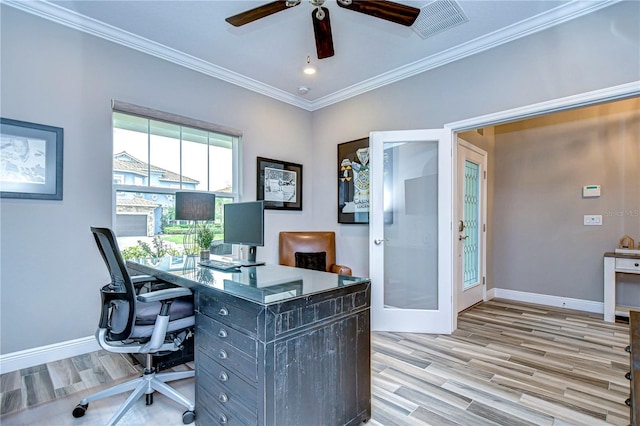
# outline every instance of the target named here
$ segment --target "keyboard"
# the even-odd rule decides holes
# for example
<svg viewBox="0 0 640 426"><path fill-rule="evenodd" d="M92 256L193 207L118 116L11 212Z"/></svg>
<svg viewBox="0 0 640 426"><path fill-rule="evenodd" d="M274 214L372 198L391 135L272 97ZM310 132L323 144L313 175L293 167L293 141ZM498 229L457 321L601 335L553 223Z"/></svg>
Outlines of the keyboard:
<svg viewBox="0 0 640 426"><path fill-rule="evenodd" d="M215 269L223 271L237 271L241 265L233 262L224 261L218 260L200 260L199 265L206 267Z"/></svg>

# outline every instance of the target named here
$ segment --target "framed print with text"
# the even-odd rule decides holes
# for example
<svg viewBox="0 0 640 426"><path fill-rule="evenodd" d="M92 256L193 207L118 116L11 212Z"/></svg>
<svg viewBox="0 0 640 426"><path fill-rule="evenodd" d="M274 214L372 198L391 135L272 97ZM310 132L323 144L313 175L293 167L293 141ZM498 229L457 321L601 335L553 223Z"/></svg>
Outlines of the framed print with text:
<svg viewBox="0 0 640 426"><path fill-rule="evenodd" d="M369 138L364 138L344 143L338 145L338 155L337 160L338 174L337 178L338 184L338 223L349 224L369 224L369 202L370 198L369 183Z"/></svg>
<svg viewBox="0 0 640 426"><path fill-rule="evenodd" d="M302 165L283 161L270 159L261 157L257 157L257 200L264 200L264 209L302 210Z"/></svg>
<svg viewBox="0 0 640 426"><path fill-rule="evenodd" d="M63 176L63 132L62 128L4 118L0 118L0 197L7 198L62 200Z"/></svg>

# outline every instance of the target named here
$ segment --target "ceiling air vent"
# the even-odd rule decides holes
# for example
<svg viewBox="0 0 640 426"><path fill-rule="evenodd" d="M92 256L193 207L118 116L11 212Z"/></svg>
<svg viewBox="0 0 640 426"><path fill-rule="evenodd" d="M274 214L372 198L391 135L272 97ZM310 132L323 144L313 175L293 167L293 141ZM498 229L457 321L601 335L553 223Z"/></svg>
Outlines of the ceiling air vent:
<svg viewBox="0 0 640 426"><path fill-rule="evenodd" d="M421 8L421 12L411 28L422 38L425 39L446 30L469 21L464 13L461 8L455 1L449 0L436 0Z"/></svg>

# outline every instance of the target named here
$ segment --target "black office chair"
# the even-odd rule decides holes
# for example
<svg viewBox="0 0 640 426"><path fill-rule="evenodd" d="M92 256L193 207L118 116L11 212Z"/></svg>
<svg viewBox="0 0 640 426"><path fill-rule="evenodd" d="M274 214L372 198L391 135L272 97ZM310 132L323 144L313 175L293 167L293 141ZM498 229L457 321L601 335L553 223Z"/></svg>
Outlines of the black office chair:
<svg viewBox="0 0 640 426"><path fill-rule="evenodd" d="M120 254L115 236L110 229L91 227L98 247L111 276L111 282L101 288L102 310L96 337L101 347L108 351L118 353L146 353L146 367L141 377L112 387L85 398L75 407L72 414L75 418L84 416L89 402L133 390L127 399L109 421L109 425L116 424L141 396L145 393L147 405L153 404L153 391L157 391L188 408L183 414L183 424L189 424L195 420L194 403L165 383L170 381L194 377L194 370L156 374L153 364L153 355L180 350L184 341L193 336L194 318L193 295L189 289L178 287L168 288L164 282L158 291L152 285L149 292L136 291L140 288L139 282L135 285Z"/></svg>

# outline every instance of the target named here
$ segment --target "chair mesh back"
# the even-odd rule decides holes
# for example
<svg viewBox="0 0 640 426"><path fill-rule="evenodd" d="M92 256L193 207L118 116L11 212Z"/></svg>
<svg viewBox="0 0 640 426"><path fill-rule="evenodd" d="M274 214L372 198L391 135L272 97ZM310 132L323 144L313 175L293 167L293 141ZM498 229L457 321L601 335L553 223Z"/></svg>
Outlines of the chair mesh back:
<svg viewBox="0 0 640 426"><path fill-rule="evenodd" d="M135 321L135 289L120 253L115 236L111 229L91 227L98 247L111 276L111 282L102 289L103 299L103 304L108 303L109 316L107 324L110 340L122 340L130 337Z"/></svg>

